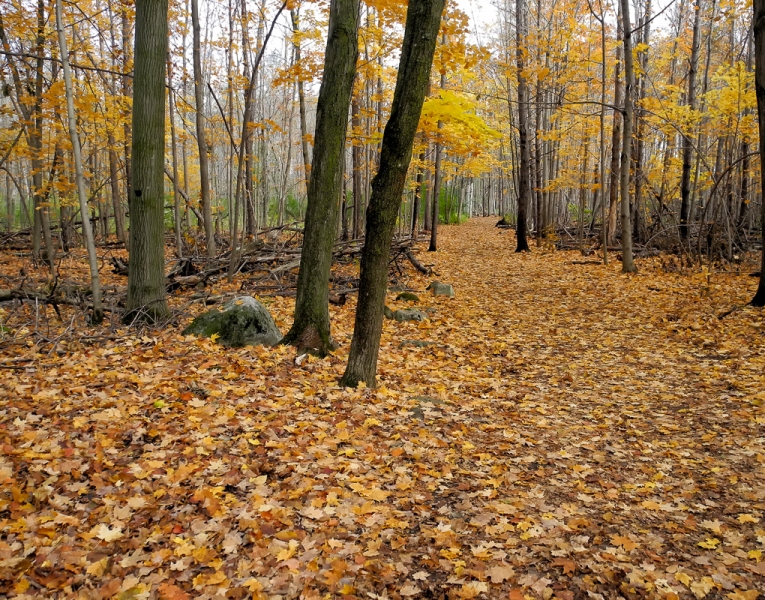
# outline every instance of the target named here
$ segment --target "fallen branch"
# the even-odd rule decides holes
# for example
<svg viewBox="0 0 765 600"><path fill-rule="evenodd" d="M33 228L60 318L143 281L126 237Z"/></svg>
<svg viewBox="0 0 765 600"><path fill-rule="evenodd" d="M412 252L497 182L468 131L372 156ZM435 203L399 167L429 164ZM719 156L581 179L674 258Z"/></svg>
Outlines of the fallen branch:
<svg viewBox="0 0 765 600"><path fill-rule="evenodd" d="M412 253L411 249L407 248L403 253L413 266L421 273L427 276L431 275L433 271L431 267L426 267L419 262Z"/></svg>

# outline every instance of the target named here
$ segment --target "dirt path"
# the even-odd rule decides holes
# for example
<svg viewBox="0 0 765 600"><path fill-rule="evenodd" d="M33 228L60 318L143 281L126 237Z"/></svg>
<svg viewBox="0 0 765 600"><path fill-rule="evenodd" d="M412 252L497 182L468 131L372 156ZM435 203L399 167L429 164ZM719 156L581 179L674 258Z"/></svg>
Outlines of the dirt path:
<svg viewBox="0 0 765 600"><path fill-rule="evenodd" d="M623 276L615 266L572 265L575 253L515 255L511 233L494 230L491 218L441 230L441 252L420 258L435 264L439 279L456 286L455 300L420 295L431 319L418 325L386 322L380 361L381 386L375 391L337 389L350 338L354 304L332 308L334 333L342 345L336 356L295 365L291 348L225 350L207 341L182 337L176 331L73 348L64 359L39 359L0 381L0 595L57 598L298 598L342 597L353 598L723 598L754 600L765 585L765 468L765 359L763 312L745 307L720 320L717 314L748 299L756 280L746 277L667 274L643 260L639 276ZM269 305L283 331L291 315L292 300L275 299ZM412 276L409 285L423 291L429 280ZM420 348L410 341L434 342Z"/></svg>

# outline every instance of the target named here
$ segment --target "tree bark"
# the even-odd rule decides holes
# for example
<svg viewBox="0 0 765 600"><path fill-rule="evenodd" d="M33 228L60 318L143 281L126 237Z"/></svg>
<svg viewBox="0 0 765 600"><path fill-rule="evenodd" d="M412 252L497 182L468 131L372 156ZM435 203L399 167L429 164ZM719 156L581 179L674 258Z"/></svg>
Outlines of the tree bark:
<svg viewBox="0 0 765 600"><path fill-rule="evenodd" d="M307 127L305 98L303 81L300 75L297 78L297 85L299 105L301 140L301 146L303 158L304 171L306 188L309 180L311 163ZM299 9L293 9L290 11L293 30L295 37L299 34ZM301 69L301 48L299 38L294 41L295 59L295 64ZM355 191L355 183L354 186L354 207L356 202ZM355 176L355 165L354 167L354 178Z"/></svg>
<svg viewBox="0 0 765 600"><path fill-rule="evenodd" d="M196 116L196 129L199 154L200 178L202 209L207 250L207 256L213 259L216 255L216 250L210 191L208 152L204 128L205 124L203 94L204 84L201 66L201 53L200 26L198 6L198 0L191 0L191 7L193 38L193 62Z"/></svg>
<svg viewBox="0 0 765 600"><path fill-rule="evenodd" d="M328 305L328 284L341 190L347 121L358 54L358 34L360 10L358 0L331 0L329 26L323 74L317 105L315 144L310 175L303 247L298 278L295 312L293 325L282 341L297 346L298 350L309 350L323 356L335 347L330 335L330 325Z"/></svg>
<svg viewBox="0 0 765 600"><path fill-rule="evenodd" d="M765 186L765 0L753 0L753 24L755 47L755 90L756 94L759 131L759 146L761 170L761 196ZM758 288L751 302L753 306L760 307L765 306L765 248L762 249L761 268ZM761 204L761 213L760 217L763 239L765 239L765 200Z"/></svg>
<svg viewBox="0 0 765 600"><path fill-rule="evenodd" d="M519 116L518 123L519 137L520 171L518 178L518 208L516 234L517 239L516 252L529 251L527 236L527 213L530 201L530 151L528 137L528 83L524 74L525 32L525 0L516 0L516 29L517 33L516 46L517 77L518 87L518 108Z"/></svg>
<svg viewBox="0 0 765 600"><path fill-rule="evenodd" d="M689 219L691 195L690 177L691 169L692 148L691 137L694 127L689 125L688 130L683 136L683 159L681 181L681 205L679 230L680 236L684 241L689 235ZM692 114L695 109L696 89L696 79L700 42L700 31L701 13L700 0L696 0L691 53L688 80L688 96L687 103Z"/></svg>
<svg viewBox="0 0 765 600"><path fill-rule="evenodd" d="M166 58L168 42L168 0L136 0L135 55L131 158L133 182L130 203L131 226L130 231L130 255L125 322L136 320L157 322L169 314L165 296L164 257L164 191L165 95Z"/></svg>
<svg viewBox="0 0 765 600"><path fill-rule="evenodd" d="M89 266L91 279L91 290L93 298L93 311L91 319L94 324L100 324L103 320L103 313L99 273L93 232L88 214L88 203L86 194L80 143L76 125L76 119L74 105L72 79L70 69L68 51L63 25L61 0L56 0L56 18L58 38L64 77L67 108L68 125L74 156L77 189Z"/></svg>
<svg viewBox="0 0 765 600"><path fill-rule="evenodd" d="M353 206L353 231L352 236L355 240L361 237L362 229L362 189L363 185L362 180L362 149L359 140L353 140L352 145L352 184ZM361 128L361 124L359 103L357 98L353 98L351 106L351 120L352 130L357 133Z"/></svg>
<svg viewBox="0 0 765 600"><path fill-rule="evenodd" d="M622 113L618 110L614 110L613 114L611 163L609 185L609 211L607 229L607 245L614 243L616 237L617 215L617 209L619 196L620 168ZM617 37L616 58L614 81L614 106L619 106L622 102L621 96L622 88L621 80L622 46L619 42L623 42L623 32L621 16L621 5L619 4L617 20Z"/></svg>
<svg viewBox="0 0 765 600"><path fill-rule="evenodd" d="M354 331L347 367L340 384L355 387L361 381L374 388L387 282L390 249L412 152L412 147L424 99L445 0L409 0L403 45L391 113L383 136L379 171L372 184L373 190L367 214L367 235L361 261L361 275Z"/></svg>
<svg viewBox="0 0 765 600"><path fill-rule="evenodd" d="M624 36L624 56L625 74L623 140L621 156L621 186L622 272L637 272L632 253L632 238L629 195L630 185L630 167L632 148L633 102L632 97L634 89L634 75L632 45L632 34L629 9L629 0L621 0L621 4Z"/></svg>

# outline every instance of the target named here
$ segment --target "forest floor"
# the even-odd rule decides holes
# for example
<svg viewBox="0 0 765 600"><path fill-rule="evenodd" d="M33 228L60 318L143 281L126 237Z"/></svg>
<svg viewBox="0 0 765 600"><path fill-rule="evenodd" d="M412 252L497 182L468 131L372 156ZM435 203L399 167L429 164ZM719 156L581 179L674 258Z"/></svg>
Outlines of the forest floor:
<svg viewBox="0 0 765 600"><path fill-rule="evenodd" d="M539 250L515 255L513 233L495 229L491 218L440 229L441 251L419 257L434 264L438 279L455 286L456 299L434 298L424 291L430 279L414 274L408 280L432 313L422 324L385 322L376 390L338 388L351 338L355 297L331 310L338 351L324 360L310 357L296 366L292 347L227 349L209 341L179 335L190 318L162 331L78 327L64 306L61 323L51 308L37 307L37 328L50 327L45 345L28 326L14 330L23 310L31 324L35 305L5 305L8 330L0 354L0 596L22 598L392 598L717 598L755 600L765 581L765 312L745 306L758 280L729 273L667 273L660 258L639 260L640 274L621 275L620 265L576 265L579 253ZM265 298L282 332L288 329L294 298Z"/></svg>

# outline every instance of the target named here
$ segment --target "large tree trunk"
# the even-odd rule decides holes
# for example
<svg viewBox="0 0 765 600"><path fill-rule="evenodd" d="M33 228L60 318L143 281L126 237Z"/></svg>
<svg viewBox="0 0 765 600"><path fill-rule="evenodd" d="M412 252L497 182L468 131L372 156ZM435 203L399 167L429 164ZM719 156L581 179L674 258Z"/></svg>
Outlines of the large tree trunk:
<svg viewBox="0 0 765 600"><path fill-rule="evenodd" d="M132 192L130 200L130 257L125 321L139 320L155 322L166 317L169 313L165 296L164 257L164 196L165 88L166 58L168 42L168 0L136 0L135 54L132 132Z"/></svg>
<svg viewBox="0 0 765 600"><path fill-rule="evenodd" d="M196 128L199 156L201 195L207 253L208 257L212 258L216 257L216 252L210 192L210 186L208 152L204 127L205 123L203 94L204 84L201 66L201 42L198 0L191 0L192 27L193 33L193 62L195 97L196 115Z"/></svg>
<svg viewBox="0 0 765 600"><path fill-rule="evenodd" d="M332 0L330 7L330 20L322 81L317 106L315 144L310 175L304 239L298 281L294 321L283 342L324 355L335 347L331 338L328 304L328 284L341 190L347 121L358 54L358 33L360 9L358 0Z"/></svg>
<svg viewBox="0 0 765 600"><path fill-rule="evenodd" d="M757 106L759 129L759 147L761 167L761 196L765 186L765 0L753 0L753 8L754 14L753 23L755 46L755 88L757 100ZM763 248L761 260L761 268L759 285L751 304L758 307L765 306L765 248ZM760 218L763 238L765 240L765 201L762 201Z"/></svg>
<svg viewBox="0 0 765 600"><path fill-rule="evenodd" d="M692 151L693 147L691 141L693 126L689 125L688 129L683 136L683 159L681 181L681 203L679 233L682 239L687 239L689 235L689 218L691 199L691 192L690 179ZM700 31L701 13L700 0L696 0L691 53L688 80L688 97L687 104L691 112L695 111L696 87L696 79L700 42Z"/></svg>
<svg viewBox="0 0 765 600"><path fill-rule="evenodd" d="M518 108L519 116L518 125L519 137L520 171L518 178L518 208L516 234L517 240L516 252L529 251L527 236L527 213L530 201L530 151L528 137L528 83L524 73L525 31L525 0L516 0L516 28L517 32L516 51L518 90Z"/></svg>
<svg viewBox="0 0 765 600"><path fill-rule="evenodd" d="M361 276L354 330L347 368L340 384L354 387L363 381L370 387L374 386L387 283L390 249L412 152L412 146L423 104L439 27L445 0L409 0L405 32L391 114L383 136L379 171L372 184L373 189L367 214L367 235L361 261Z"/></svg>
<svg viewBox="0 0 765 600"><path fill-rule="evenodd" d="M632 42L632 34L629 9L629 0L621 0L621 4L624 36L624 58L625 74L623 140L621 156L621 186L622 272L637 272L632 253L632 233L631 229L629 192L630 188L630 167L632 148L633 107L634 77Z"/></svg>
<svg viewBox="0 0 765 600"><path fill-rule="evenodd" d="M94 324L102 323L103 317L100 283L94 237L90 222L88 218L88 206L79 137L76 127L76 119L74 107L73 90L66 40L63 27L61 0L56 0L56 18L58 38L64 77L69 131L73 149L77 189L89 266L91 279L91 290L93 298L93 311L91 319Z"/></svg>

